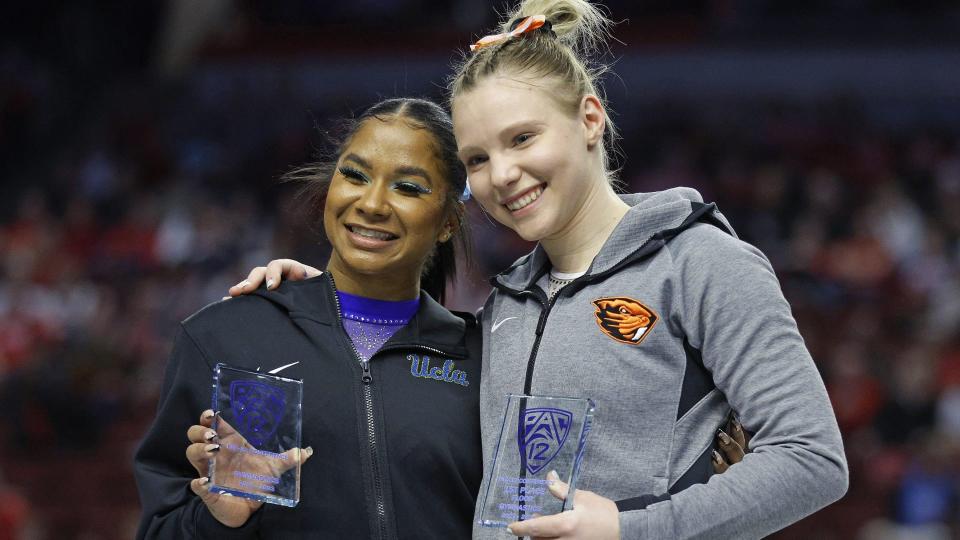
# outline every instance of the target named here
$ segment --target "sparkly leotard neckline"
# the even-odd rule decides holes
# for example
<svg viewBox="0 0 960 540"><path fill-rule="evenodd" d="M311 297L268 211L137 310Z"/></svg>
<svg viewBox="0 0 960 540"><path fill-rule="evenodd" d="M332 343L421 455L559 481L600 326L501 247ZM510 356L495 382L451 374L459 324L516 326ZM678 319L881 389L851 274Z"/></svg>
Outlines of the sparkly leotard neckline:
<svg viewBox="0 0 960 540"><path fill-rule="evenodd" d="M337 291L337 295L340 302L343 326L354 345L362 361L367 361L399 330L413 318L419 306L419 298L401 301L389 301L374 299Z"/></svg>

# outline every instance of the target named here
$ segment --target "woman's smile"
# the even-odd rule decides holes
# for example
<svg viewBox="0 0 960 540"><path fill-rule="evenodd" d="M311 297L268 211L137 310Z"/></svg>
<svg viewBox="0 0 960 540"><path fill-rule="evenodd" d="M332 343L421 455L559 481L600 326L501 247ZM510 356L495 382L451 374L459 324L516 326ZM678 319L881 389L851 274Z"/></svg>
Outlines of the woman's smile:
<svg viewBox="0 0 960 540"><path fill-rule="evenodd" d="M348 224L344 226L350 233L349 237L352 243L360 248L377 249L386 247L399 238L398 235L378 229L366 227L355 224Z"/></svg>
<svg viewBox="0 0 960 540"><path fill-rule="evenodd" d="M535 202L540 198L546 188L546 184L539 184L518 194L507 199L503 204L516 217L518 213L529 208Z"/></svg>

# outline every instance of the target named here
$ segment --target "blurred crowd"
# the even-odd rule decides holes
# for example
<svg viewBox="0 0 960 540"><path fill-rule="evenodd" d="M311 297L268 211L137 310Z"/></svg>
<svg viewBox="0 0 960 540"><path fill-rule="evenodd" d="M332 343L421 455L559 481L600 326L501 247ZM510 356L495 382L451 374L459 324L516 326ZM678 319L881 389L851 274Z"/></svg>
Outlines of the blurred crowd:
<svg viewBox="0 0 960 540"><path fill-rule="evenodd" d="M695 186L721 207L743 239L761 248L773 263L808 346L824 378L840 424L851 469L851 491L840 503L794 527L794 531L845 538L856 532L864 538L957 538L960 526L960 306L960 133L932 126L885 130L858 114L847 102L808 108L779 107L727 129L680 123L675 138L668 128L646 130L640 138L656 149L629 178L632 187L655 189L677 184Z"/></svg>
<svg viewBox="0 0 960 540"><path fill-rule="evenodd" d="M139 511L131 471L132 451L153 415L171 338L179 320L219 298L253 266L287 255L322 267L328 249L311 224L310 210L298 205L296 186L282 185L278 177L324 146L323 130L351 104L348 84L340 102L315 102L291 80L279 85L233 84L220 71L199 69L185 80L167 81L120 76L98 82L97 91L68 88L50 64L12 48L0 50L0 393L0 538L130 538ZM771 259L832 399L844 437L851 470L851 491L841 502L777 535L782 538L946 538L960 536L960 143L960 127L929 121L890 123L871 114L854 99L822 103L729 103L718 112L683 103L655 103L616 112L627 120L619 150L620 181L625 191L652 191L680 185L694 187L721 208L743 239L758 246ZM530 248L469 203L475 247L474 266L460 276L453 297L454 308L475 310L486 296L488 278Z"/></svg>

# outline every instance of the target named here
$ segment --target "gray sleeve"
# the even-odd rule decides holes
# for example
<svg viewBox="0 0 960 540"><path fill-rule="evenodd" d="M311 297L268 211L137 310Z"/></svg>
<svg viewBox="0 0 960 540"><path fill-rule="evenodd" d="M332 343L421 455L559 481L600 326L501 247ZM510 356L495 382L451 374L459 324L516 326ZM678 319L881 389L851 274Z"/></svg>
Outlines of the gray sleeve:
<svg viewBox="0 0 960 540"><path fill-rule="evenodd" d="M848 487L848 472L839 430L823 383L807 349L769 262L759 250L709 225L696 225L667 245L675 265L675 307L673 311L691 344L702 352L703 362L734 410L738 411L746 429L756 433L750 444L753 452L723 475L714 475L707 483L693 486L643 510L621 512L621 538L760 538L791 524L842 497Z"/></svg>

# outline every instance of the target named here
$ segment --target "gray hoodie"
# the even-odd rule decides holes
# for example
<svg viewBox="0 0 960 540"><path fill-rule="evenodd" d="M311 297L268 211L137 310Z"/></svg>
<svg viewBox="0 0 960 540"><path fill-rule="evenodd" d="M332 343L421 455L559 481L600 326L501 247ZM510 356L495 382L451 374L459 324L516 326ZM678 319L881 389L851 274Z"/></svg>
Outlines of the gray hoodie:
<svg viewBox="0 0 960 540"><path fill-rule="evenodd" d="M622 538L758 538L780 529L840 498L848 487L848 473L839 430L822 381L801 336L769 262L759 250L738 239L724 217L693 189L678 188L660 192L623 196L631 207L585 273L549 301L537 283L551 266L540 246L494 279L494 288L483 309L484 340L481 391L481 424L485 465L489 465L499 432L507 392L591 398L596 402L596 411L578 486L618 502ZM733 409L747 430L755 433L750 445L752 452L723 475L712 475L711 455L715 433ZM475 538L506 538L506 530L474 527ZM479 494L486 493L486 474Z"/></svg>

